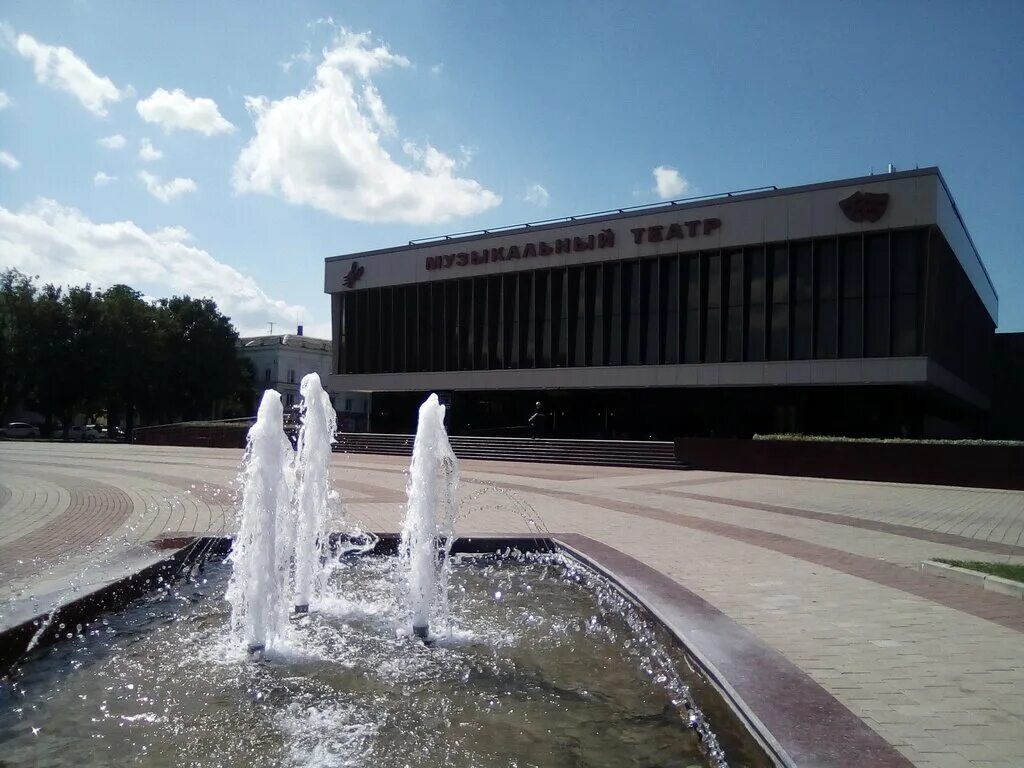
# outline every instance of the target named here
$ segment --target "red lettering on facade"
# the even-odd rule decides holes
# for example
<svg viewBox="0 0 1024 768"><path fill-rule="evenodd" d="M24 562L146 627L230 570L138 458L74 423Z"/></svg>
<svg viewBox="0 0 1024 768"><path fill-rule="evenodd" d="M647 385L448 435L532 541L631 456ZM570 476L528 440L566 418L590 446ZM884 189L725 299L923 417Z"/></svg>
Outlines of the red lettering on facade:
<svg viewBox="0 0 1024 768"><path fill-rule="evenodd" d="M694 237L698 235L701 222L700 220L692 220L692 221L683 222L687 228L687 232L690 237Z"/></svg>
<svg viewBox="0 0 1024 768"><path fill-rule="evenodd" d="M551 256L554 252L553 248L546 242L539 242L539 254L542 256Z"/></svg>
<svg viewBox="0 0 1024 768"><path fill-rule="evenodd" d="M598 248L614 247L615 238L614 237L614 230L605 228L598 235Z"/></svg>
<svg viewBox="0 0 1024 768"><path fill-rule="evenodd" d="M509 247L508 252L507 258L510 260L515 259L521 259L520 252L518 246L514 245Z"/></svg>
<svg viewBox="0 0 1024 768"><path fill-rule="evenodd" d="M567 253L571 252L571 240L568 238L564 238L555 240L555 254L563 253Z"/></svg>
<svg viewBox="0 0 1024 768"><path fill-rule="evenodd" d="M455 254L446 254L441 257L444 268L449 268L453 265L455 258Z"/></svg>
<svg viewBox="0 0 1024 768"><path fill-rule="evenodd" d="M663 238L663 233L664 227L660 225L656 225L648 227L647 235L648 237L648 242L662 242Z"/></svg>
<svg viewBox="0 0 1024 768"><path fill-rule="evenodd" d="M669 226L665 235L665 240L682 239L684 235L682 227L679 223L671 223Z"/></svg>
<svg viewBox="0 0 1024 768"><path fill-rule="evenodd" d="M469 263L469 253L465 252L461 252L456 255L456 262L458 266L467 266Z"/></svg>
<svg viewBox="0 0 1024 768"><path fill-rule="evenodd" d="M537 251L534 243L529 243L525 245L523 252L523 258L532 258L537 256Z"/></svg>
<svg viewBox="0 0 1024 768"><path fill-rule="evenodd" d="M634 237L634 244L642 244L643 240L644 228L635 228L630 230Z"/></svg>
<svg viewBox="0 0 1024 768"><path fill-rule="evenodd" d="M594 249L595 239L594 234L587 237L573 237L573 250L577 252Z"/></svg>
<svg viewBox="0 0 1024 768"><path fill-rule="evenodd" d="M503 246L499 248L494 248L490 249L489 255L489 259L491 262L504 261L505 259L505 250Z"/></svg>
<svg viewBox="0 0 1024 768"><path fill-rule="evenodd" d="M721 220L717 218L709 218L703 220L704 235L708 235L721 227Z"/></svg>

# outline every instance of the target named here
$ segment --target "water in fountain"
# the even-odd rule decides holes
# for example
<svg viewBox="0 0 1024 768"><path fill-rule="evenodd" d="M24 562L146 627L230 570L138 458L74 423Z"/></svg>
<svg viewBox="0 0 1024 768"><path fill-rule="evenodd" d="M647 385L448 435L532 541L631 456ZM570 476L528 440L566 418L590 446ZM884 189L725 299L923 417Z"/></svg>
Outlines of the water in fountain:
<svg viewBox="0 0 1024 768"><path fill-rule="evenodd" d="M303 377L300 389L303 399L300 430L297 443L295 508L297 516L297 526L294 561L294 602L297 613L309 610L311 598L318 597L321 586L322 564L328 539L329 473L331 447L336 429L336 414L329 397L322 387L318 373L311 373Z"/></svg>
<svg viewBox="0 0 1024 768"><path fill-rule="evenodd" d="M230 554L233 570L226 596L231 608L233 630L246 644L250 652L261 652L280 638L287 620L287 586L294 527L290 523L290 479L291 447L283 431L283 411L279 392L269 389L264 393L255 423L248 433L247 446L242 472L242 495L240 527Z"/></svg>
<svg viewBox="0 0 1024 768"><path fill-rule="evenodd" d="M408 499L401 541L402 569L407 576L406 595L413 634L425 639L429 636L431 618L443 625L447 623L447 580L455 514L455 497L459 480L458 464L444 427L445 407L440 403L435 393L420 406L408 487Z"/></svg>

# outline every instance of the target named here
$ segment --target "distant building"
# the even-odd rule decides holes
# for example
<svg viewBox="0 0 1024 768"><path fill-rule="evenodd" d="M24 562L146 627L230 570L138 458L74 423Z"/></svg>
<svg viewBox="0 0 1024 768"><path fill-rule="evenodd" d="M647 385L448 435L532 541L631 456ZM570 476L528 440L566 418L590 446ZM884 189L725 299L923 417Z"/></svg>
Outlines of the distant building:
<svg viewBox="0 0 1024 768"><path fill-rule="evenodd" d="M998 307L996 291L937 167L786 188L746 191L428 240L376 251L327 258L325 288L332 298L333 350L330 382L373 392L372 428L376 431L411 432L418 403L432 390L449 402L449 426L457 435L523 428L539 400L551 415L551 431L565 437L675 437L683 435L745 436L769 432L887 436L967 436L981 433L991 411L993 347Z"/></svg>
<svg viewBox="0 0 1024 768"><path fill-rule="evenodd" d="M304 336L300 325L296 334L270 335L238 338L239 356L249 361L254 370L256 395L252 406L254 414L264 391L271 388L280 392L285 411L298 407L301 401L300 386L303 376L313 372L318 373L338 416L338 426L341 431L366 431L370 405L370 393L345 391L332 387L330 383L331 363L331 341Z"/></svg>

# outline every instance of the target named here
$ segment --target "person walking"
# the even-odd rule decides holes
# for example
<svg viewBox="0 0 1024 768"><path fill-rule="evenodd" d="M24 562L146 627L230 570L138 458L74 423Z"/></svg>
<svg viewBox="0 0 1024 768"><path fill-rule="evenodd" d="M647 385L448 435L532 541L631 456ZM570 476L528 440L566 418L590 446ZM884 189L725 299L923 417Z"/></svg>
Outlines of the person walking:
<svg viewBox="0 0 1024 768"><path fill-rule="evenodd" d="M546 435L548 415L543 411L541 402L535 403L535 412L529 417L528 422L531 429L531 436L534 440L539 437L541 438Z"/></svg>

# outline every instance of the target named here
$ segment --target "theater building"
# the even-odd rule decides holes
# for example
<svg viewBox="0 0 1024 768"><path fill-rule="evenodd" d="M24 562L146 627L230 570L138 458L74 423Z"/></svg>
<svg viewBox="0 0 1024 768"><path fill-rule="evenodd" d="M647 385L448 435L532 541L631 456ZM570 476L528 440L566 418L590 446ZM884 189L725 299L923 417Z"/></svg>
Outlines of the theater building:
<svg viewBox="0 0 1024 768"><path fill-rule="evenodd" d="M997 294L940 172L931 168L779 189L761 189L419 241L396 248L326 258L325 288L332 298L333 342L331 389L373 391L371 431L408 432L414 428L416 405L433 390L450 404L450 430L461 434L516 434L541 400L553 434L578 437L669 438L686 435L743 436L771 432L888 436L962 436L976 433L990 406L992 348L998 308Z"/></svg>

